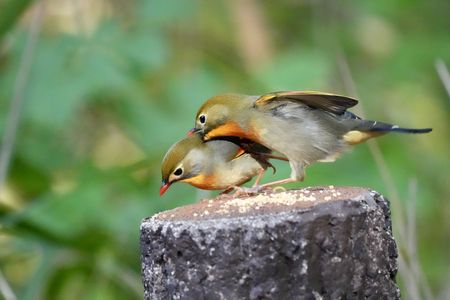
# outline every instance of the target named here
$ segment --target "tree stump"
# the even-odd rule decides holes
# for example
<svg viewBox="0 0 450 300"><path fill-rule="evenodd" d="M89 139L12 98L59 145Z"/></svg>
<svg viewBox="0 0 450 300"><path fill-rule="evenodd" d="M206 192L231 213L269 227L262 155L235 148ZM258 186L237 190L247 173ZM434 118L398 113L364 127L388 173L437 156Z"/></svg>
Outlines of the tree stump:
<svg viewBox="0 0 450 300"><path fill-rule="evenodd" d="M223 196L163 212L143 220L141 227L141 257L145 299L373 299L398 299L400 295L395 279L397 268L397 248L392 235L389 202L379 193L363 188L329 186L279 192L274 191L246 197Z"/></svg>

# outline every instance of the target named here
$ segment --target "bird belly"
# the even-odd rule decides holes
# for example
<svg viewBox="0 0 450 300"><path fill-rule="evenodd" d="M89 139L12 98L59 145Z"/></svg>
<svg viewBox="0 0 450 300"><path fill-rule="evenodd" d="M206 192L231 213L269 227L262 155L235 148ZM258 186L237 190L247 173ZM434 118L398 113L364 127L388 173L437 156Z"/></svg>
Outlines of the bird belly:
<svg viewBox="0 0 450 300"><path fill-rule="evenodd" d="M286 156L291 163L292 172L291 177L299 179L303 176L303 168L312 163L318 161L333 161L343 152L348 148L348 144L343 140L342 135L343 129L331 126L313 114L308 115L306 110L306 113L300 112L296 115L292 115L288 118L285 117L273 116L266 114L259 123L254 123L255 131L259 132L259 142L265 146Z"/></svg>
<svg viewBox="0 0 450 300"><path fill-rule="evenodd" d="M249 181L258 174L260 170L265 169L262 164L250 155L251 154L246 153L234 159L223 164L220 168L220 172L217 172L218 176L218 182L221 182L221 185L228 187L233 186L239 186Z"/></svg>

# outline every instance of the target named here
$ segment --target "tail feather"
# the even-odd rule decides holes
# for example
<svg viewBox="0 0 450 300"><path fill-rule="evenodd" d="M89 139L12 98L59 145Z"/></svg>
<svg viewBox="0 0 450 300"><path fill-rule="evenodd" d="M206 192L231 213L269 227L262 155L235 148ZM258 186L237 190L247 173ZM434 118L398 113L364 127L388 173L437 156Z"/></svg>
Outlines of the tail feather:
<svg viewBox="0 0 450 300"><path fill-rule="evenodd" d="M349 131L343 136L344 140L351 145L358 144L363 142L371 138L383 135L390 132L406 133L411 134L419 134L431 132L433 130L430 128L423 128L419 129L407 128L403 128L398 126L376 121L364 120L353 118L358 121L356 125Z"/></svg>
<svg viewBox="0 0 450 300"><path fill-rule="evenodd" d="M365 120L361 120L361 122L352 130L356 130L366 132L384 132L382 133L395 132L403 133L418 134L427 133L432 131L432 128L422 128L418 129L414 128L405 128L377 121Z"/></svg>
<svg viewBox="0 0 450 300"><path fill-rule="evenodd" d="M395 125L392 125L390 129L386 131L395 132L403 133L418 134L427 133L432 131L432 128L422 128L418 129L410 128L405 128L399 127Z"/></svg>

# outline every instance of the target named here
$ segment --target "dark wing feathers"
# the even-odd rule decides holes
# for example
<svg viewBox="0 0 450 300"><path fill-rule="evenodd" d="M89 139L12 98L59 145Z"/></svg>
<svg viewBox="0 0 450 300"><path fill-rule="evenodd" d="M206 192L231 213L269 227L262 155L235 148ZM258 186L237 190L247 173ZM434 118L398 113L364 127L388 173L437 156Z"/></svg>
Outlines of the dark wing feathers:
<svg viewBox="0 0 450 300"><path fill-rule="evenodd" d="M321 109L327 111L337 114L343 114L347 109L352 107L356 105L358 101L349 97L338 95L319 92L309 91L289 91L287 92L276 92L268 94L263 95L256 100L255 103L256 106L263 105L270 103L273 103L273 101L297 101L302 103L310 107L315 108Z"/></svg>

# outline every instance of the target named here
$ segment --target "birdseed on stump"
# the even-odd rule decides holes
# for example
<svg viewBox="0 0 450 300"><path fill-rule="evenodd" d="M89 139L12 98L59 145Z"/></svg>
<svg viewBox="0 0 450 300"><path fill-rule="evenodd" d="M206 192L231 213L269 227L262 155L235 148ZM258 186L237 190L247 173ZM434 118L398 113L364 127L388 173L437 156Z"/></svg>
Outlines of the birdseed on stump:
<svg viewBox="0 0 450 300"><path fill-rule="evenodd" d="M397 248L392 235L389 204L385 198L376 192L362 188L329 186L279 192L269 192L247 197L237 197L223 196L163 212L143 220L141 227L141 257L145 299L398 299L400 295L395 280L397 269Z"/></svg>

